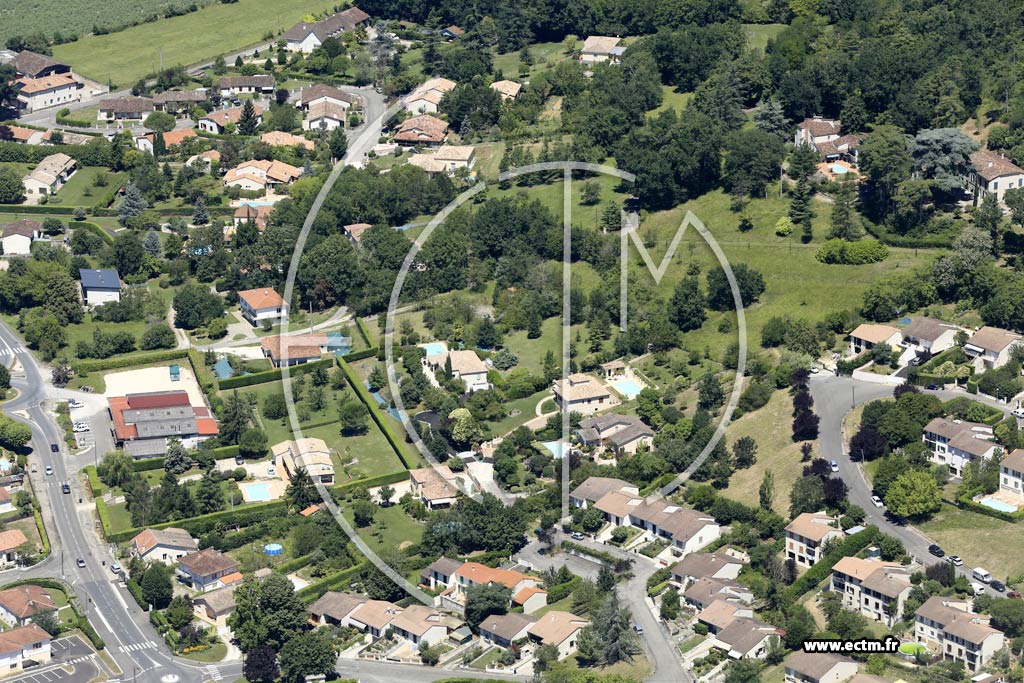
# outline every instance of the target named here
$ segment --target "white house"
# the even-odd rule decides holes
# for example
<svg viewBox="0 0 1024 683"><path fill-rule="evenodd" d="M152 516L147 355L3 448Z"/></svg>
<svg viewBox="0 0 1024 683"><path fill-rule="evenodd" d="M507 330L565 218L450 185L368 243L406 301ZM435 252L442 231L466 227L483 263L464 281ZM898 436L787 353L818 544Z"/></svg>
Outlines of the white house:
<svg viewBox="0 0 1024 683"><path fill-rule="evenodd" d="M265 319L274 324L280 323L288 313L288 305L280 295L272 288L260 288L238 292L240 310L243 316L251 325L256 326L262 324Z"/></svg>
<svg viewBox="0 0 1024 683"><path fill-rule="evenodd" d="M835 525L835 519L821 511L820 513L803 513L796 517L790 524L785 527L786 541L786 559L792 559L799 565L807 567L814 565L821 558L822 546L831 539L838 539L843 537L843 531Z"/></svg>
<svg viewBox="0 0 1024 683"><path fill-rule="evenodd" d="M615 491L620 491L629 495L638 496L640 491L637 486L623 480L614 478L591 476L570 492L570 504L574 507L585 509L594 504L608 493Z"/></svg>
<svg viewBox="0 0 1024 683"><path fill-rule="evenodd" d="M576 652L580 631L590 624L587 620L569 612L553 610L545 614L532 624L527 627L527 633L530 639L540 645L552 645L557 648L559 661Z"/></svg>
<svg viewBox="0 0 1024 683"><path fill-rule="evenodd" d="M409 112L415 114L436 114L439 110L440 103L444 96L456 87L456 82L440 77L436 77L428 80L420 85L407 95L405 99L405 109Z"/></svg>
<svg viewBox="0 0 1024 683"><path fill-rule="evenodd" d="M148 529L144 530L131 539L129 546L132 554L147 561L162 563L169 566L175 564L179 559L199 550L198 544L186 530L179 528L169 527L162 529Z"/></svg>
<svg viewBox="0 0 1024 683"><path fill-rule="evenodd" d="M695 552L687 555L677 563L671 567L671 581L684 588L699 579L704 578L735 581L746 562L742 558L734 556L726 552L703 553Z"/></svg>
<svg viewBox="0 0 1024 683"><path fill-rule="evenodd" d="M612 406L613 402L611 392L596 379L583 373L572 373L566 381L559 379L553 382L553 392L556 403L561 410L568 406L569 412L576 412L582 415L591 415Z"/></svg>
<svg viewBox="0 0 1024 683"><path fill-rule="evenodd" d="M719 538L721 532L719 525L713 517L693 509L680 506L659 498L648 500L621 490L613 490L601 497L593 506L603 513L606 520L616 526L631 525L645 530L651 538L669 539L672 555L679 557L697 551Z"/></svg>
<svg viewBox="0 0 1024 683"><path fill-rule="evenodd" d="M1006 190L1024 187L1024 170L1001 154L990 150L980 150L970 154L973 170L968 174L965 184L968 192L976 193L979 200L989 193L995 194L998 200L1002 203Z"/></svg>
<svg viewBox="0 0 1024 683"><path fill-rule="evenodd" d="M278 160L251 160L242 162L235 167L228 170L224 177L224 186L229 187L237 187L247 190L266 190L278 185L288 185L302 174L302 169Z"/></svg>
<svg viewBox="0 0 1024 683"><path fill-rule="evenodd" d="M580 53L580 62L585 65L591 65L604 62L616 63L620 60L625 48L620 45L621 39L617 37L597 36L588 36L585 41Z"/></svg>
<svg viewBox="0 0 1024 683"><path fill-rule="evenodd" d="M17 529L9 529L11 530L0 531L0 567L6 567L12 565L18 561L19 557L18 549L28 541L23 532Z"/></svg>
<svg viewBox="0 0 1024 683"><path fill-rule="evenodd" d="M855 557L843 557L833 567L830 590L841 596L843 607L875 621L879 621L891 628L901 617L904 603L910 593L912 586L910 579L913 572L921 570L919 566L904 566L899 564Z"/></svg>
<svg viewBox="0 0 1024 683"><path fill-rule="evenodd" d="M215 134L225 134L228 124L237 124L241 119L243 107L239 106L224 109L212 112L199 119L197 123L198 128L203 131ZM262 123L262 115L264 108L260 105L254 103L254 112L257 124Z"/></svg>
<svg viewBox="0 0 1024 683"><path fill-rule="evenodd" d="M17 221L0 226L0 244L2 244L3 255L29 255L32 242L39 238L42 227L40 222L29 219L22 219Z"/></svg>
<svg viewBox="0 0 1024 683"><path fill-rule="evenodd" d="M582 420L576 433L582 444L608 447L617 454L634 454L642 447L649 448L653 446L653 430L635 416L607 413Z"/></svg>
<svg viewBox="0 0 1024 683"><path fill-rule="evenodd" d="M222 97L230 97L242 94L273 94L275 86L274 76L269 74L259 74L250 76L238 76L222 77L219 81L217 86Z"/></svg>
<svg viewBox="0 0 1024 683"><path fill-rule="evenodd" d="M302 123L303 130L320 131L330 131L345 125L348 106L331 100L318 100L309 105L306 119Z"/></svg>
<svg viewBox="0 0 1024 683"><path fill-rule="evenodd" d="M850 350L852 354L856 355L873 348L879 344L885 343L894 349L902 339L902 332L898 329L888 325L864 323L860 325L850 333Z"/></svg>
<svg viewBox="0 0 1024 683"><path fill-rule="evenodd" d="M927 317L915 317L902 330L903 337L902 345L915 349L918 353L934 355L953 347L955 343L956 335L960 330L956 325Z"/></svg>
<svg viewBox="0 0 1024 683"><path fill-rule="evenodd" d="M79 269L83 301L89 306L96 306L107 302L120 300L121 282L117 271L110 269Z"/></svg>
<svg viewBox="0 0 1024 683"><path fill-rule="evenodd" d="M51 635L35 624L29 624L8 631L0 632L0 670L8 673L49 663L51 658Z"/></svg>
<svg viewBox="0 0 1024 683"><path fill-rule="evenodd" d="M152 100L147 98L126 96L126 97L107 98L101 101L98 109L97 120L106 122L123 121L142 121L150 113L154 111L154 105Z"/></svg>
<svg viewBox="0 0 1024 683"><path fill-rule="evenodd" d="M63 153L56 153L46 157L39 162L34 170L23 178L23 184L27 195L51 195L57 192L76 171L76 163L73 158Z"/></svg>
<svg viewBox="0 0 1024 683"><path fill-rule="evenodd" d="M932 596L915 611L914 637L916 642L925 644L944 659L962 663L968 672L978 672L986 665L994 654L1004 647L1005 635L990 625L988 616L971 612L968 601L950 597Z"/></svg>
<svg viewBox="0 0 1024 683"><path fill-rule="evenodd" d="M311 106L318 103L327 102L338 105L343 110L347 110L351 107L359 105L359 97L346 92L340 89L321 83L302 88L297 104L300 109L308 111Z"/></svg>
<svg viewBox="0 0 1024 683"><path fill-rule="evenodd" d="M425 357L424 362L431 371L446 371L450 360L452 378L461 380L465 383L467 393L478 391L489 390L491 386L487 378L488 368L473 350L453 350Z"/></svg>
<svg viewBox="0 0 1024 683"><path fill-rule="evenodd" d="M83 86L71 73L56 73L39 78L18 78L13 84L17 94L16 97L19 109L27 113L53 107L62 106L82 100L80 91Z"/></svg>
<svg viewBox="0 0 1024 683"><path fill-rule="evenodd" d="M33 617L44 612L56 611L58 607L53 600L49 590L37 585L29 584L24 584L0 591L0 620L9 626L24 626L32 622Z"/></svg>
<svg viewBox="0 0 1024 683"><path fill-rule="evenodd" d="M948 466L951 476L962 477L964 468L973 461L990 459L1000 447L995 440L992 426L982 423L969 422L956 419L934 418L924 428L922 439L931 452L930 461Z"/></svg>
<svg viewBox="0 0 1024 683"><path fill-rule="evenodd" d="M797 125L796 133L794 139L794 146L805 144L817 148L818 144L834 141L840 137L841 125L839 121L816 116L812 118L807 118Z"/></svg>
<svg viewBox="0 0 1024 683"><path fill-rule="evenodd" d="M1024 504L1024 449L1014 449L1011 453L1003 458L1000 462L1000 481L999 490L1015 497Z"/></svg>
<svg viewBox="0 0 1024 683"><path fill-rule="evenodd" d="M979 372L1002 367L1010 360L1012 348L1021 341L1021 335L1000 328L985 326L974 332L964 347L964 352L973 362L975 369Z"/></svg>
<svg viewBox="0 0 1024 683"><path fill-rule="evenodd" d="M369 15L357 7L352 7L314 23L300 22L294 25L281 36L286 42L286 49L291 52L296 52L307 54L312 52L329 38L337 38L347 31L352 31L369 23Z"/></svg>

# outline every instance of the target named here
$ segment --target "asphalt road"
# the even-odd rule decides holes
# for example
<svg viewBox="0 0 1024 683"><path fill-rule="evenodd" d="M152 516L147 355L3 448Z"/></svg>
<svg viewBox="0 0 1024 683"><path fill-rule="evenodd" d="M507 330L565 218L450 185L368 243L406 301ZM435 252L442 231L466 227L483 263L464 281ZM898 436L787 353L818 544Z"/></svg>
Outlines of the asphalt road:
<svg viewBox="0 0 1024 683"><path fill-rule="evenodd" d="M853 407L870 401L892 396L893 386L857 381L851 378L823 374L811 376L810 389L814 402L814 408L820 419L819 456L827 460L836 460L839 467L839 474L848 487L848 500L865 511L867 523L875 525L883 532L901 540L908 553L924 565L943 561L927 552L933 541L911 525L896 525L884 513L871 502L872 491L859 465L850 459L846 450L846 443L851 435L844 435L842 431L843 420ZM963 557L964 565L957 569L957 573L970 579L971 568L975 566L969 557ZM944 400L966 395L963 391L928 391ZM971 395L972 400L979 400L1008 412L1009 406ZM999 593L986 586L986 594L1005 597L1005 593Z"/></svg>

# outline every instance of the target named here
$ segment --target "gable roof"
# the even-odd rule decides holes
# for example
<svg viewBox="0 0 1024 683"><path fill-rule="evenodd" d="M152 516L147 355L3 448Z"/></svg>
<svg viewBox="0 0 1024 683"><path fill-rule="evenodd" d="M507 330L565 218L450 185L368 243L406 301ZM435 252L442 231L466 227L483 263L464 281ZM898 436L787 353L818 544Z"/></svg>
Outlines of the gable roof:
<svg viewBox="0 0 1024 683"><path fill-rule="evenodd" d="M877 344L885 342L894 335L898 335L901 333L897 328L887 325L865 323L860 325L851 332L849 336L852 338L860 339L872 344Z"/></svg>
<svg viewBox="0 0 1024 683"><path fill-rule="evenodd" d="M17 529L10 529L8 530L0 531L0 551L6 552L14 550L27 542L27 539L23 532Z"/></svg>
<svg viewBox="0 0 1024 683"><path fill-rule="evenodd" d="M339 121L345 121L346 109L339 103L329 100L317 101L309 105L307 120L311 122L322 119L327 118L333 119Z"/></svg>
<svg viewBox="0 0 1024 683"><path fill-rule="evenodd" d="M986 181L990 181L1000 177L1024 174L1024 170L1001 154L986 149L975 151L969 155L977 173Z"/></svg>
<svg viewBox="0 0 1024 683"><path fill-rule="evenodd" d="M950 330L954 331L958 330L957 326L940 320L926 317L914 317L911 322L903 328L903 336L909 337L926 341L933 342Z"/></svg>
<svg viewBox="0 0 1024 683"><path fill-rule="evenodd" d="M513 99L517 97L521 91L522 85L517 82L509 80L501 80L493 82L490 86L490 88L496 91L504 97L507 98Z"/></svg>
<svg viewBox="0 0 1024 683"><path fill-rule="evenodd" d="M621 479L605 477L595 477L593 476L588 478L577 487L571 491L570 496L577 499L592 501L593 502L599 500L606 494L612 491L619 491L628 488L636 488L631 484Z"/></svg>
<svg viewBox="0 0 1024 683"><path fill-rule="evenodd" d="M154 95L152 99L154 103L200 102L204 101L208 98L204 93L194 90L185 91L181 90L168 90Z"/></svg>
<svg viewBox="0 0 1024 683"><path fill-rule="evenodd" d="M344 226L344 232L355 241L358 242L361 240L363 234L373 226L368 223L352 223Z"/></svg>
<svg viewBox="0 0 1024 683"><path fill-rule="evenodd" d="M298 22L282 35L285 40L300 42L311 34L315 34L321 42L344 31L349 31L369 19L369 15L357 7L353 7L332 15L316 23Z"/></svg>
<svg viewBox="0 0 1024 683"><path fill-rule="evenodd" d="M540 580L511 569L492 568L477 562L466 562L455 571L454 575L465 578L479 584L499 584L511 589L524 580L532 580L539 584Z"/></svg>
<svg viewBox="0 0 1024 683"><path fill-rule="evenodd" d="M645 438L650 438L654 436L653 430L648 426L642 422L639 424L633 424L611 435L607 440L612 446L617 448L625 446L637 440Z"/></svg>
<svg viewBox="0 0 1024 683"><path fill-rule="evenodd" d="M114 113L141 113L153 111L153 101L149 99L140 97L129 97L125 97L107 98L100 101L99 108L100 111L108 111Z"/></svg>
<svg viewBox="0 0 1024 683"><path fill-rule="evenodd" d="M264 338L261 343L262 350L275 360L281 359L286 351L289 359L312 358L318 358L322 353L321 349L327 345L327 336L320 334L303 334L305 335L273 336Z"/></svg>
<svg viewBox="0 0 1024 683"><path fill-rule="evenodd" d="M323 98L328 98L351 104L356 101L356 97L338 88L322 83L318 83L302 89L300 95L300 103L303 107L315 100Z"/></svg>
<svg viewBox="0 0 1024 683"><path fill-rule="evenodd" d="M333 591L328 591L310 606L310 613L316 617L325 616L337 620L343 619L364 603L366 598L352 594Z"/></svg>
<svg viewBox="0 0 1024 683"><path fill-rule="evenodd" d="M38 643L50 642L52 636L33 622L25 626L0 633L0 654L7 654L29 648Z"/></svg>
<svg viewBox="0 0 1024 683"><path fill-rule="evenodd" d="M541 640L543 644L550 644L559 645L577 631L588 625L588 621L569 612L553 610L546 613L528 628L528 633L532 636Z"/></svg>
<svg viewBox="0 0 1024 683"><path fill-rule="evenodd" d="M216 616L226 615L235 610L236 604L234 597L235 586L225 586L203 594L194 598L194 603L205 605Z"/></svg>
<svg viewBox="0 0 1024 683"><path fill-rule="evenodd" d="M66 87L72 85L78 87L78 82L71 73L57 73L35 78L23 77L16 80L15 84L19 92L31 95L62 87Z"/></svg>
<svg viewBox="0 0 1024 683"><path fill-rule="evenodd" d="M367 600L357 607L352 614L352 618L363 624L376 629L382 630L396 618L402 609L388 601L374 600Z"/></svg>
<svg viewBox="0 0 1024 683"><path fill-rule="evenodd" d="M785 667L799 673L816 680L820 679L837 665L843 663L855 663L850 659L834 653L807 653L799 650L785 660Z"/></svg>
<svg viewBox="0 0 1024 683"><path fill-rule="evenodd" d="M395 135L395 140L414 142L418 141L439 142L443 141L448 131L448 123L436 117L425 114L421 114L410 118L401 123Z"/></svg>
<svg viewBox="0 0 1024 683"><path fill-rule="evenodd" d="M209 120L224 128L228 123L239 123L244 108L240 106L223 109L210 113L199 120ZM257 118L261 117L265 109L260 105L254 103L254 113Z"/></svg>
<svg viewBox="0 0 1024 683"><path fill-rule="evenodd" d="M698 552L688 554L671 568L671 573L676 576L691 577L712 577L723 568L732 564L739 565L745 564L740 560L722 553L702 553Z"/></svg>
<svg viewBox="0 0 1024 683"><path fill-rule="evenodd" d="M45 71L52 68L59 67L65 70L70 70L70 66L56 60L49 56L26 50L19 51L14 59L14 66L17 72L29 77L34 78Z"/></svg>
<svg viewBox="0 0 1024 683"><path fill-rule="evenodd" d="M813 541L819 542L830 534L843 534L838 527L832 525L834 519L825 513L802 513L785 527L786 533L792 533Z"/></svg>
<svg viewBox="0 0 1024 683"><path fill-rule="evenodd" d="M167 148L173 147L180 144L186 139L198 137L195 130L191 128L184 128L170 131L162 134L164 143ZM150 133L143 136L153 144L155 141L155 133Z"/></svg>
<svg viewBox="0 0 1024 683"><path fill-rule="evenodd" d="M311 150L314 148L314 142L303 137L281 131L271 131L261 135L260 140L272 146L296 146Z"/></svg>
<svg viewBox="0 0 1024 683"><path fill-rule="evenodd" d="M31 239L41 230L42 226L40 222L30 219L21 219L10 223L4 224L0 233L0 237L5 238L14 235L19 235L27 237Z"/></svg>
<svg viewBox="0 0 1024 683"><path fill-rule="evenodd" d="M451 577L463 565L462 561L442 556L425 568L421 574L424 577L429 576L431 572L435 572L440 575L447 577Z"/></svg>
<svg viewBox="0 0 1024 683"><path fill-rule="evenodd" d="M992 635L1003 635L1001 631L990 626L988 617L970 611L966 602L941 596L932 596L916 610L915 616L938 623L944 631L975 644L980 643Z"/></svg>
<svg viewBox="0 0 1024 683"><path fill-rule="evenodd" d="M823 137L831 135L839 135L841 128L841 124L838 120L824 119L820 117L807 118L798 125L798 129L805 130L809 132L814 137Z"/></svg>
<svg viewBox="0 0 1024 683"><path fill-rule="evenodd" d="M243 87L250 88L262 88L273 87L275 84L275 79L273 75L267 74L258 74L249 76L225 76L220 78L218 85L219 89L232 88L239 88Z"/></svg>
<svg viewBox="0 0 1024 683"><path fill-rule="evenodd" d="M996 353L1000 352L1010 345L1021 340L1021 335L1016 334L1005 329L989 326L984 326L975 332L970 338L967 343L972 346Z"/></svg>
<svg viewBox="0 0 1024 683"><path fill-rule="evenodd" d="M731 652L739 653L743 657L767 638L780 633L775 627L755 618L742 617L734 620L726 626L715 635L716 640L729 646Z"/></svg>
<svg viewBox="0 0 1024 683"><path fill-rule="evenodd" d="M198 550L198 544L188 531L180 528L169 527L162 529L145 529L134 537L131 542L138 554L145 554L157 546L163 546L187 549Z"/></svg>
<svg viewBox="0 0 1024 683"><path fill-rule="evenodd" d="M284 299L273 288L264 287L264 288L245 290L238 292L238 297L254 310L266 308L272 308L283 307L285 303Z"/></svg>
<svg viewBox="0 0 1024 683"><path fill-rule="evenodd" d="M118 272L112 269L80 269L79 273L82 287L86 289L120 289L121 285Z"/></svg>
<svg viewBox="0 0 1024 683"><path fill-rule="evenodd" d="M1000 462L1000 466L1020 472L1024 473L1024 449L1017 448L1004 457Z"/></svg>
<svg viewBox="0 0 1024 683"><path fill-rule="evenodd" d="M481 623L479 627L481 631L486 631L505 640L513 640L523 629L533 625L536 621L535 617L529 615L518 613L507 613L509 614L493 615L489 616Z"/></svg>
<svg viewBox="0 0 1024 683"><path fill-rule="evenodd" d="M610 55L620 42L620 38L616 37L600 36L588 36L585 41L581 51L584 53L600 55Z"/></svg>

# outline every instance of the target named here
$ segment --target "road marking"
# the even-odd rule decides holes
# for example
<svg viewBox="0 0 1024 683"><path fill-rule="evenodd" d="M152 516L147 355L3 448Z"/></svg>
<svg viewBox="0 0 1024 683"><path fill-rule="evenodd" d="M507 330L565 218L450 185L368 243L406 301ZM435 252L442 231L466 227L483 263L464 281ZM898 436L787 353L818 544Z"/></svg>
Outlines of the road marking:
<svg viewBox="0 0 1024 683"><path fill-rule="evenodd" d="M211 665L204 669L205 674L210 677L211 680L218 681L223 679L223 675L217 667Z"/></svg>
<svg viewBox="0 0 1024 683"><path fill-rule="evenodd" d="M120 649L121 652L134 652L146 649L151 649L159 646L153 641L147 641L140 643L135 643L123 646Z"/></svg>

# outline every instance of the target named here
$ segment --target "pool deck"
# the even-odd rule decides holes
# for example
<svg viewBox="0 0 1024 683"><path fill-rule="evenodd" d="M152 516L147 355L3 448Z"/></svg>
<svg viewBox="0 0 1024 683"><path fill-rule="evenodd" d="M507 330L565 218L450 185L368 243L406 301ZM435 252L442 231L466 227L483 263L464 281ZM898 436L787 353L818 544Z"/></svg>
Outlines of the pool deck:
<svg viewBox="0 0 1024 683"><path fill-rule="evenodd" d="M243 482L239 485L243 498L244 502L266 502L280 499L284 496L286 488L285 482L280 479L267 479L247 482ZM249 492L249 488L253 485L259 485L266 486L269 493L269 498L251 498Z"/></svg>
<svg viewBox="0 0 1024 683"><path fill-rule="evenodd" d="M998 490L990 494L983 494L975 497L975 502L998 511L1011 514L1019 510L1024 504L1024 500L1019 496L1009 492L1001 490ZM987 500L994 501L1006 507L1005 509L981 502Z"/></svg>

